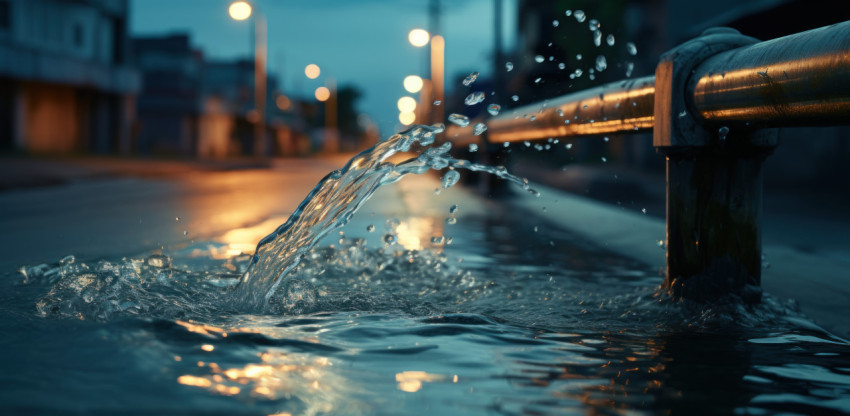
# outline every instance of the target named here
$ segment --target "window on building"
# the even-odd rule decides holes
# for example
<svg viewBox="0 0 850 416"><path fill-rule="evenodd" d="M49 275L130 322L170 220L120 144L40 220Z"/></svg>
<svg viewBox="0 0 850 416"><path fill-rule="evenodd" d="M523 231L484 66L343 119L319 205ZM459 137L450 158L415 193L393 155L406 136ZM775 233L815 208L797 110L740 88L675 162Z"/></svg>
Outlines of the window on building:
<svg viewBox="0 0 850 416"><path fill-rule="evenodd" d="M7 30L11 28L11 15L10 4L9 0L0 0L0 30Z"/></svg>

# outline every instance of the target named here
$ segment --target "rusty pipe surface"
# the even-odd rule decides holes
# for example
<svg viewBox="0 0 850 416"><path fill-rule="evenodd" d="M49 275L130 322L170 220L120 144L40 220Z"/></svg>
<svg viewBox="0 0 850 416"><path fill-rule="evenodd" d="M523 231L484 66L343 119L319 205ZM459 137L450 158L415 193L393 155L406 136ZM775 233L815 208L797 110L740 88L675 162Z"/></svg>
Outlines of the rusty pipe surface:
<svg viewBox="0 0 850 416"><path fill-rule="evenodd" d="M505 111L487 122L489 141L496 143L543 139L553 137L592 135L645 131L653 127L654 94L655 88L653 76L616 82L551 99L543 103L536 103Z"/></svg>
<svg viewBox="0 0 850 416"><path fill-rule="evenodd" d="M698 66L691 77L687 96L692 110L705 120L718 123L749 124L756 127L773 127L807 125L850 124L850 22L841 23L735 49L712 56Z"/></svg>

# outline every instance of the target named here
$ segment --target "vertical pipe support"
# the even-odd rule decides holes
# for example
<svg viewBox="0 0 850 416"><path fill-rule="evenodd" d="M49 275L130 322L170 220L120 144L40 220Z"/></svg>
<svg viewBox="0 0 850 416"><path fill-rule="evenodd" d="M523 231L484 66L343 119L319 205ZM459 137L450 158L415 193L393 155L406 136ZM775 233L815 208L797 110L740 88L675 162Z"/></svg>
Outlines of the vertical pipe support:
<svg viewBox="0 0 850 416"><path fill-rule="evenodd" d="M754 131L709 124L701 119L692 105L693 71L709 57L721 52L758 42L729 28L714 28L706 31L700 36L662 55L656 73L653 136L653 145L667 158L667 269L664 287L674 297L702 301L708 301L734 294L750 304L760 301L761 255L762 162L777 144L775 129Z"/></svg>

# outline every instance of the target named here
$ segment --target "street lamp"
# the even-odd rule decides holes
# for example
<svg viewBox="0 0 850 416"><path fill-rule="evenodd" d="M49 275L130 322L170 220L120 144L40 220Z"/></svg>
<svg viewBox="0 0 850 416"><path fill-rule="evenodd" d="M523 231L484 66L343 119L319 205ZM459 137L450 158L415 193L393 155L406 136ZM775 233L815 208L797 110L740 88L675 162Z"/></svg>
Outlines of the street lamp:
<svg viewBox="0 0 850 416"><path fill-rule="evenodd" d="M231 18L238 21L242 21L254 16L252 20L254 28L253 44L254 54L254 106L258 116L254 128L254 152L256 156L262 157L266 156L267 148L265 129L266 83L266 67L267 53L266 42L267 38L265 17L254 8L247 1L236 1L229 6L228 11Z"/></svg>
<svg viewBox="0 0 850 416"><path fill-rule="evenodd" d="M445 41L443 37L439 35L432 36L426 31L422 29L414 29L409 33L408 38L411 44L416 47L423 47L430 42L430 58L431 65L430 69L431 87L434 101L439 101L441 104L444 100L444 71ZM432 122L442 122L444 115L443 106L439 105L434 108Z"/></svg>

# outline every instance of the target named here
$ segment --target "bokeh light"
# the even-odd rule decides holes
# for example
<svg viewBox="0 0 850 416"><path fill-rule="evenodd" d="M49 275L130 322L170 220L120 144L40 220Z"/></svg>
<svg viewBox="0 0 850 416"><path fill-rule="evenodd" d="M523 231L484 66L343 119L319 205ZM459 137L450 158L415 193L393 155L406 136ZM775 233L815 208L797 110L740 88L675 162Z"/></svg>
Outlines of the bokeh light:
<svg viewBox="0 0 850 416"><path fill-rule="evenodd" d="M228 10L230 17L234 19L239 21L244 20L250 17L252 12L252 7L247 2L243 1L236 1L230 5Z"/></svg>
<svg viewBox="0 0 850 416"><path fill-rule="evenodd" d="M291 105L291 103L290 99L286 96L282 94L277 96L275 102L277 106L281 111L285 111L289 109Z"/></svg>
<svg viewBox="0 0 850 416"><path fill-rule="evenodd" d="M327 101L330 97L330 90L327 88L323 86L319 87L315 90L315 96L317 100L322 102Z"/></svg>
<svg viewBox="0 0 850 416"><path fill-rule="evenodd" d="M412 112L401 112L399 115L399 120L402 124L406 126L411 124L415 121L416 117L414 113Z"/></svg>
<svg viewBox="0 0 850 416"><path fill-rule="evenodd" d="M318 65L314 64L310 64L305 67L305 75L310 79L314 79L318 77L320 75L321 71Z"/></svg>
<svg viewBox="0 0 850 416"><path fill-rule="evenodd" d="M398 100L397 104L399 111L403 112L413 112L416 108L417 103L414 98L408 96L404 96Z"/></svg>
<svg viewBox="0 0 850 416"><path fill-rule="evenodd" d="M404 78L403 83L404 87L408 92L413 93L417 93L422 89L423 85L423 81L421 77L414 75L410 75Z"/></svg>
<svg viewBox="0 0 850 416"><path fill-rule="evenodd" d="M417 28L410 31L408 37L411 44L416 47L420 47L425 46L429 42L430 38L430 34L426 30Z"/></svg>

